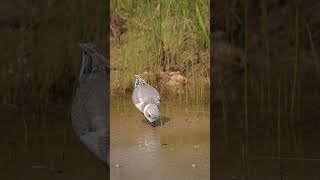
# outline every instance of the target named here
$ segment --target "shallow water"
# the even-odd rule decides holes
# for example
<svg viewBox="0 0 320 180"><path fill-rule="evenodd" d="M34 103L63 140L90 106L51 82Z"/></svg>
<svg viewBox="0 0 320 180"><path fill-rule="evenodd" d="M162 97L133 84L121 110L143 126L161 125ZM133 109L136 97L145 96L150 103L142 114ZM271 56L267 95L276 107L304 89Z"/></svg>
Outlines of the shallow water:
<svg viewBox="0 0 320 180"><path fill-rule="evenodd" d="M110 120L111 132L110 141L111 139L111 153L110 178L114 180L123 179L141 179L164 180L168 179L183 180L198 180L210 178L210 121L209 104L202 103L198 105L194 105L193 103L177 102L175 98L164 100L161 105L161 114L163 118L162 126L158 122L155 128L145 121L142 114L133 106L130 97L122 99L112 99L111 102ZM189 107L185 106L189 103Z"/></svg>

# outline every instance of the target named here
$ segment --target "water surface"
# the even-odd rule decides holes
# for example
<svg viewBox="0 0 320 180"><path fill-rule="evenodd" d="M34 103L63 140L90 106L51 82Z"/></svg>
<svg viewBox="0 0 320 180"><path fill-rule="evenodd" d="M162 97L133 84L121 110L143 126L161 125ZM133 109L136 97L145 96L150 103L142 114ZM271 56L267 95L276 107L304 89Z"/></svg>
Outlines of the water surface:
<svg viewBox="0 0 320 180"><path fill-rule="evenodd" d="M177 98L169 98L161 103L161 111L163 122L161 126L160 122L154 127L145 121L143 115L133 105L130 97L118 99L111 99L110 123L111 129L110 139L111 141L111 154L110 176L112 180L123 179L141 179L164 180L168 179L183 180L193 180L209 179L210 175L210 133L209 104L189 102L177 101Z"/></svg>

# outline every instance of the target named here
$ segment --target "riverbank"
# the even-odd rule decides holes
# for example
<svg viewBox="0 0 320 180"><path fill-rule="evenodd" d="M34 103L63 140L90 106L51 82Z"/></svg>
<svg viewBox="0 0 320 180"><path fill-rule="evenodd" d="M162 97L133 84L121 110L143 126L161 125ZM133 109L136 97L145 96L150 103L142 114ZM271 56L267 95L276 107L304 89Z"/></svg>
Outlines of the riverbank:
<svg viewBox="0 0 320 180"><path fill-rule="evenodd" d="M131 3L124 1L113 1L111 4L111 45L110 53L111 59L110 63L112 68L111 75L111 95L123 95L131 91L133 86L135 74L140 74L153 86L159 89L162 94L187 94L191 96L199 96L204 97L205 91L209 91L210 79L210 66L209 17L209 0L202 0L197 2L189 1L182 2L176 1L172 2L166 1L162 1L154 3L150 1L146 3L139 2Z"/></svg>

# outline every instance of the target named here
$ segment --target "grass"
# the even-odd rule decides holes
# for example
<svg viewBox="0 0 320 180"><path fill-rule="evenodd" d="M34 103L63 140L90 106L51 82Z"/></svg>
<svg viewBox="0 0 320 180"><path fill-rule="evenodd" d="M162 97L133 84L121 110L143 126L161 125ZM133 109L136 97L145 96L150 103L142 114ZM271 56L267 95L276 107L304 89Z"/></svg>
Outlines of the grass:
<svg viewBox="0 0 320 180"><path fill-rule="evenodd" d="M305 106L315 106L316 100L307 102L304 98L316 93L316 88L312 84L313 80L308 77L308 73L315 75L319 68L318 54L319 44L316 38L318 34L315 27L316 22L320 22L314 17L306 18L310 11L311 6L299 0L290 1L282 7L272 4L277 8L281 9L282 14L272 9L269 1L259 0L259 16L255 17L256 13L251 2L247 1L241 1L235 6L230 0L224 3L226 12L219 18L223 20L218 30L225 32L227 43L241 47L244 53L242 60L244 70L241 79L242 86L238 91L242 93L237 100L228 103L228 91L221 93L222 116L220 122L223 128L221 132L226 145L230 144L238 134L231 132L238 126L231 123L237 121L230 115L234 113L242 123L242 141L238 151L242 151L237 160L231 161L226 167L232 166L233 161L241 161L243 179L251 179L256 170L254 166L257 154L268 154L278 160L281 171L286 168L283 162L285 154L292 159L307 160L303 156L306 151L311 152L305 144L310 140L306 136L305 124L310 123L310 113L318 114ZM217 83L222 84L228 80L226 76L217 76ZM255 36L259 37L258 42L254 41ZM289 23L283 24L285 18ZM235 19L240 16L240 21ZM283 35L279 36L280 31Z"/></svg>
<svg viewBox="0 0 320 180"><path fill-rule="evenodd" d="M261 22L261 29L263 37L263 43L265 54L265 74L264 76L267 82L266 81L267 85L267 111L270 111L271 107L271 89L270 91L271 85L271 74L270 76L271 70L271 65L269 41L269 37L268 16L267 5L268 5L266 0L261 0L261 7L262 11Z"/></svg>
<svg viewBox="0 0 320 180"><path fill-rule="evenodd" d="M209 39L209 21L210 15L209 8L210 0L190 1L164 0L152 1L148 0L122 1L113 0L111 3L111 18L116 20L119 16L125 27L125 31L121 33L121 26L111 23L111 28L114 35L111 39L111 65L118 70L111 72L111 95L123 95L133 87L133 74L141 74L147 70L151 75L148 81L154 86L159 88L158 74L162 71L180 71L182 75L187 77L188 81L184 91L185 95L198 100L205 96L205 88L208 81L209 68L209 48L210 44Z"/></svg>
<svg viewBox="0 0 320 180"><path fill-rule="evenodd" d="M248 55L249 47L249 29L248 31L249 25L249 0L246 0L244 6L244 34L244 62L243 60L244 68L244 97L244 115L243 124L244 130L243 151L242 156L243 164L244 178L249 180L250 174L249 153L249 119L248 112L249 114L248 107L248 76L249 78L248 70L248 66L247 66L249 59L249 53Z"/></svg>

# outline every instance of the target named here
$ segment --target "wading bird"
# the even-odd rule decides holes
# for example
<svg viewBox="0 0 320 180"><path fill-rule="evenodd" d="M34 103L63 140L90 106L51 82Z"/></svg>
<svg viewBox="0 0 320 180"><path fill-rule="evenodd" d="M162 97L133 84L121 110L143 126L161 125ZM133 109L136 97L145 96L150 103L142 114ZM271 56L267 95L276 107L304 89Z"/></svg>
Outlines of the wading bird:
<svg viewBox="0 0 320 180"><path fill-rule="evenodd" d="M87 43L85 44L79 44L83 51L83 56L79 79L75 94L73 98L72 110L71 111L72 125L76 135L80 137L80 142L85 145L87 149L91 152L105 165L109 165L109 93L109 72L110 70L106 58L97 52L92 44Z"/></svg>
<svg viewBox="0 0 320 180"><path fill-rule="evenodd" d="M137 109L144 114L145 118L155 127L155 121L159 119L160 115L159 111L160 103L160 96L158 91L144 81L139 75L135 75L135 81L134 90L132 96L132 100Z"/></svg>

